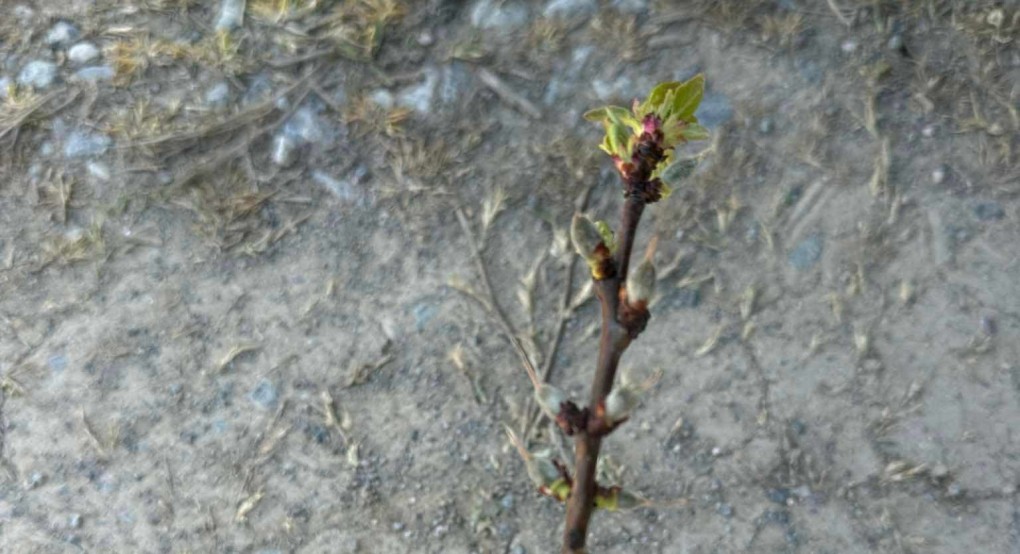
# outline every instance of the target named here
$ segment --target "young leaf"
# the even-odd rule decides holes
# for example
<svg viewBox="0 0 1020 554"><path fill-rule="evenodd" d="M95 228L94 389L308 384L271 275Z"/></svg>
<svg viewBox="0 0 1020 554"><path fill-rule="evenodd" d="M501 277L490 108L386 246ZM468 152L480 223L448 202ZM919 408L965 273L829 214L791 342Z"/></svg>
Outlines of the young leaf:
<svg viewBox="0 0 1020 554"><path fill-rule="evenodd" d="M583 116L586 120L594 122L602 122L608 119L608 107L600 107L586 112Z"/></svg>
<svg viewBox="0 0 1020 554"><path fill-rule="evenodd" d="M687 122L694 114L702 100L704 88L704 75L698 74L687 81L673 91L671 116Z"/></svg>
<svg viewBox="0 0 1020 554"><path fill-rule="evenodd" d="M664 82L657 85L652 89L644 103L640 105L638 116L642 117L648 113L656 112L663 103L668 93L674 90L684 83L676 81L671 82Z"/></svg>
<svg viewBox="0 0 1020 554"><path fill-rule="evenodd" d="M615 244L614 233L610 226L604 221L599 220L595 222L595 225L602 238L603 243L607 246L611 253L615 252L616 246Z"/></svg>
<svg viewBox="0 0 1020 554"><path fill-rule="evenodd" d="M684 128L681 132L682 136L688 141L705 140L710 137L708 130L699 124L693 123Z"/></svg>

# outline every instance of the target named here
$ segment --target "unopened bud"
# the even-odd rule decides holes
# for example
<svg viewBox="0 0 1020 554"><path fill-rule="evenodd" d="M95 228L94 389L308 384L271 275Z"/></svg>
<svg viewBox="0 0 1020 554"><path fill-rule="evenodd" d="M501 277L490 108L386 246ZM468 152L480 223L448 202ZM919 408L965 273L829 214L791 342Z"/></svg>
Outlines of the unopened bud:
<svg viewBox="0 0 1020 554"><path fill-rule="evenodd" d="M549 384L544 384L534 391L536 400L546 414L551 418L555 419L556 415L560 413L560 407L562 403L567 401L567 396L563 391Z"/></svg>
<svg viewBox="0 0 1020 554"><path fill-rule="evenodd" d="M526 460L526 467L529 477L537 487L547 487L551 485L561 477L560 471L552 461L551 459L543 457L532 456L529 460Z"/></svg>
<svg viewBox="0 0 1020 554"><path fill-rule="evenodd" d="M656 278L656 274L654 266L651 261L646 259L639 265L627 279L626 288L627 300L629 304L634 305L640 303L646 304L654 293Z"/></svg>
<svg viewBox="0 0 1020 554"><path fill-rule="evenodd" d="M603 244L603 239L596 224L582 214L575 214L572 221L571 228L571 239L574 247L578 254L590 263L595 259L596 251L601 244Z"/></svg>
<svg viewBox="0 0 1020 554"><path fill-rule="evenodd" d="M629 416L631 412L637 405L640 401L640 392L630 387L624 387L620 386L612 390L605 400L605 418L612 424L618 423Z"/></svg>
<svg viewBox="0 0 1020 554"><path fill-rule="evenodd" d="M525 463L527 473L534 484L540 488L549 487L562 477L560 470L552 460L550 454L546 451L537 452L528 450L523 442L511 428L505 427L506 433L512 444Z"/></svg>
<svg viewBox="0 0 1020 554"><path fill-rule="evenodd" d="M622 489L617 491L616 496L616 508L619 510L629 510L649 505L648 504L648 500Z"/></svg>

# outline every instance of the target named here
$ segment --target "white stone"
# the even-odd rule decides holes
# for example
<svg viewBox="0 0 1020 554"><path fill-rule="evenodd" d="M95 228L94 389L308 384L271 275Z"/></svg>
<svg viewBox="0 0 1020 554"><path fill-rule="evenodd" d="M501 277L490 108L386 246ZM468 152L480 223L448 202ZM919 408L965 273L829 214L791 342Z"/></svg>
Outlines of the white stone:
<svg viewBox="0 0 1020 554"><path fill-rule="evenodd" d="M100 53L98 48L93 44L89 42L81 42L71 47L68 51L68 58L72 63L79 64L85 64L97 58Z"/></svg>

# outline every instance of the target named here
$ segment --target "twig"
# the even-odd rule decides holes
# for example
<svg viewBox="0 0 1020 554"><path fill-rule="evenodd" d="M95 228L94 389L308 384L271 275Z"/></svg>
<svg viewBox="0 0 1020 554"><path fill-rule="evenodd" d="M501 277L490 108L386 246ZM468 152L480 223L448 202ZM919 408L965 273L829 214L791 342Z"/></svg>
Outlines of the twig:
<svg viewBox="0 0 1020 554"><path fill-rule="evenodd" d="M482 248L478 243L462 208L456 207L455 213L468 241L470 249L482 282L484 296L468 294L483 305L496 321L507 341L516 346L517 334L504 310L499 304L495 296L487 268L482 257ZM528 353L521 348L516 350L522 362L528 365L532 365Z"/></svg>
<svg viewBox="0 0 1020 554"><path fill-rule="evenodd" d="M598 359L591 392L590 407L600 406L611 391L620 359L632 340L643 327L645 321L632 321L625 325L619 320L619 291L625 280L637 227L646 202L640 195L627 195L622 210L619 245L616 259L617 273L611 277L596 282L595 289L601 308L601 328ZM582 432L577 434L575 441L575 474L574 485L568 502L562 554L584 554L588 525L595 506L595 499L598 488L596 480L597 462L601 445L601 437Z"/></svg>
<svg viewBox="0 0 1020 554"><path fill-rule="evenodd" d="M558 312L559 321L555 325L552 337L543 360L541 376L542 381L550 382L555 366L555 361L566 325L573 312L574 305L572 299L574 273L578 256L570 256L563 293ZM523 431L523 438L527 440L533 427L541 416L540 412L534 404L533 397L529 395L525 410L526 418ZM575 209L579 212L586 210L594 186L589 186L580 194L575 203Z"/></svg>
<svg viewBox="0 0 1020 554"><path fill-rule="evenodd" d="M542 116L541 111L529 100L511 89L496 75L484 68L479 68L478 75L482 82L494 92L503 101L524 113L526 115L533 119L540 119Z"/></svg>
<svg viewBox="0 0 1020 554"><path fill-rule="evenodd" d="M835 0L827 0L827 4L831 10L840 21L843 24L848 28L852 27L852 21L846 18L841 8L836 4Z"/></svg>

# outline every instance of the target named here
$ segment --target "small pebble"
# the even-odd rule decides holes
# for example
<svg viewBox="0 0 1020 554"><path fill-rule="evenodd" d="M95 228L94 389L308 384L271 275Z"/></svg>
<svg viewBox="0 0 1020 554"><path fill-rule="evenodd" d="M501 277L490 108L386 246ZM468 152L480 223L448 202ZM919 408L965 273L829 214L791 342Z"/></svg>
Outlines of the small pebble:
<svg viewBox="0 0 1020 554"><path fill-rule="evenodd" d="M820 260L823 249L823 240L820 234L814 233L802 240L790 253L788 257L788 261L795 269L802 270L806 270L812 267Z"/></svg>
<svg viewBox="0 0 1020 554"><path fill-rule="evenodd" d="M764 117L759 124L759 132L764 135L770 134L774 129L774 123L773 119L769 117Z"/></svg>
<svg viewBox="0 0 1020 554"><path fill-rule="evenodd" d="M389 109L393 107L394 103L394 98L392 93L384 89L377 89L370 94L369 97L373 103L384 109Z"/></svg>
<svg viewBox="0 0 1020 554"><path fill-rule="evenodd" d="M82 518L81 514L75 513L69 516L68 520L68 524L70 528L76 529L81 527L82 523Z"/></svg>
<svg viewBox="0 0 1020 554"><path fill-rule="evenodd" d="M271 158L274 164L281 167L287 167L291 165L296 161L297 155L297 143L285 134L279 134L274 137L272 148Z"/></svg>
<svg viewBox="0 0 1020 554"><path fill-rule="evenodd" d="M732 517L734 513L734 509L730 504L726 503L719 503L716 508L717 513L723 517L728 519Z"/></svg>
<svg viewBox="0 0 1020 554"><path fill-rule="evenodd" d="M942 183L945 179L946 175L946 171L944 167L940 166L933 170L931 176L931 180L933 184L937 185Z"/></svg>
<svg viewBox="0 0 1020 554"><path fill-rule="evenodd" d="M48 33L45 40L46 44L54 47L65 46L76 40L79 36L79 32L77 28L69 22L63 21L58 21L51 29Z"/></svg>
<svg viewBox="0 0 1020 554"><path fill-rule="evenodd" d="M642 14L648 10L648 0L613 0L611 3L612 8L620 12L634 14Z"/></svg>
<svg viewBox="0 0 1020 554"><path fill-rule="evenodd" d="M935 135L936 131L936 127L932 124L928 124L923 127L921 133L926 138L931 138Z"/></svg>
<svg viewBox="0 0 1020 554"><path fill-rule="evenodd" d="M976 205L973 210L976 217L981 221L987 221L1000 220L1005 216L1005 212L1002 206L996 202L981 202Z"/></svg>
<svg viewBox="0 0 1020 554"><path fill-rule="evenodd" d="M402 106L412 109L421 114L426 114L430 112L431 107L438 80L438 72L433 68L428 68L425 73L425 78L423 82L403 89L397 96L397 102Z"/></svg>
<svg viewBox="0 0 1020 554"><path fill-rule="evenodd" d="M497 0L479 0L470 12L470 21L473 26L484 29L505 30L510 30L524 25L528 19L528 11L525 6L517 2L505 2Z"/></svg>
<svg viewBox="0 0 1020 554"><path fill-rule="evenodd" d="M38 487L45 483L47 477L42 473L37 471L31 473L27 482L28 489L33 489Z"/></svg>
<svg viewBox="0 0 1020 554"><path fill-rule="evenodd" d="M242 26L246 0L222 0L221 3L219 15L215 25L216 31L229 31Z"/></svg>
<svg viewBox="0 0 1020 554"><path fill-rule="evenodd" d="M54 83L57 77L57 66L52 62L40 60L36 60L30 62L24 66L18 76L17 80L20 85L32 87L38 89L45 89Z"/></svg>
<svg viewBox="0 0 1020 554"><path fill-rule="evenodd" d="M598 9L597 3L593 0L552 0L547 5L542 14L547 18L557 17L562 18L585 17L593 15Z"/></svg>
<svg viewBox="0 0 1020 554"><path fill-rule="evenodd" d="M359 192L355 187L351 179L338 179L321 170L314 170L311 175L313 181L327 189L335 196L342 201L346 203L354 202L359 197Z"/></svg>
<svg viewBox="0 0 1020 554"><path fill-rule="evenodd" d="M74 80L88 82L111 81L115 77L116 73L112 66L105 65L93 66L81 68L73 74Z"/></svg>
<svg viewBox="0 0 1020 554"><path fill-rule="evenodd" d="M110 178L110 172L108 166L102 162L90 161L86 167L90 175L101 181L108 181Z"/></svg>
<svg viewBox="0 0 1020 554"><path fill-rule="evenodd" d="M78 158L99 156L105 153L111 145L111 139L105 135L79 130L70 133L64 142L64 155L68 158Z"/></svg>
<svg viewBox="0 0 1020 554"><path fill-rule="evenodd" d="M785 488L774 488L768 490L766 494L769 500L777 504L786 505L786 504L790 497L790 491Z"/></svg>
<svg viewBox="0 0 1020 554"><path fill-rule="evenodd" d="M510 554L527 554L527 552L526 548L519 544L515 544L510 550Z"/></svg>
<svg viewBox="0 0 1020 554"><path fill-rule="evenodd" d="M98 48L93 44L89 42L81 42L71 47L68 51L68 59L73 63L81 65L89 62L97 58L100 53Z"/></svg>
<svg viewBox="0 0 1020 554"><path fill-rule="evenodd" d="M51 370L56 373L61 372L65 370L68 364L68 359L66 355L62 354L57 354L52 356L47 360L47 364Z"/></svg>
<svg viewBox="0 0 1020 554"><path fill-rule="evenodd" d="M249 395L250 400L258 406L264 409L269 410L275 408L278 400L278 390L270 380L263 378L256 386Z"/></svg>
<svg viewBox="0 0 1020 554"><path fill-rule="evenodd" d="M846 39L841 45L841 49L844 53L848 54L852 53L856 50L858 45L856 41L852 39Z"/></svg>
<svg viewBox="0 0 1020 554"><path fill-rule="evenodd" d="M225 107L229 103L230 97L230 88L228 83L224 82L219 82L208 89L205 94L204 100L210 107L219 108Z"/></svg>

